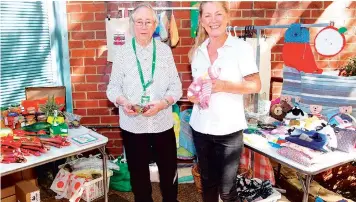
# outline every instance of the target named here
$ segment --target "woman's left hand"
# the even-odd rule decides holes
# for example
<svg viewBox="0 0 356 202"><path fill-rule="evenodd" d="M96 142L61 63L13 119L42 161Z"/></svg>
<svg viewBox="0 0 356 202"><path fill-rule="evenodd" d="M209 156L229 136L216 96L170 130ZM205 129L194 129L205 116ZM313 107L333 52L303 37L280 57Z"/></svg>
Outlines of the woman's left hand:
<svg viewBox="0 0 356 202"><path fill-rule="evenodd" d="M165 108L165 103L163 101L159 100L160 101L154 101L147 104L150 108L145 112L142 115L146 117L154 116L155 115L160 111Z"/></svg>

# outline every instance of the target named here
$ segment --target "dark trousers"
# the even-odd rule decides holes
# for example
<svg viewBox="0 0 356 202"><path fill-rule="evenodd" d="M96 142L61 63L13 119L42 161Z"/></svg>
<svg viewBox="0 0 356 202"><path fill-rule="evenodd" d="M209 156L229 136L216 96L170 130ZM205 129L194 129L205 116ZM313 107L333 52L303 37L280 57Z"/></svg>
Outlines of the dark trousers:
<svg viewBox="0 0 356 202"><path fill-rule="evenodd" d="M202 183L203 197L203 202L219 202L219 197L225 202L234 202L238 201L237 192L233 181L236 179L239 162L243 147L243 135L242 130L228 135L218 136L203 134L193 130L193 138L196 149L198 160L198 164L200 168L201 179Z"/></svg>
<svg viewBox="0 0 356 202"><path fill-rule="evenodd" d="M123 130L121 134L122 134L128 166L130 173L132 190L135 197L135 202L153 202L151 194L152 194L152 189L150 179L149 164L151 160L155 161L158 167L160 179L160 186L163 202L177 202L178 177L177 168L177 162L176 141L173 128L161 133L145 134L136 134Z"/></svg>

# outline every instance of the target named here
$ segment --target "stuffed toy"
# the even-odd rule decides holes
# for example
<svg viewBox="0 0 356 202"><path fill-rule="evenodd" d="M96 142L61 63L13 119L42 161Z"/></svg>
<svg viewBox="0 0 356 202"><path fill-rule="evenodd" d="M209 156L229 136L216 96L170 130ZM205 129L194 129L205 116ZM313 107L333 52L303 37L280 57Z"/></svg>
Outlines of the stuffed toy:
<svg viewBox="0 0 356 202"><path fill-rule="evenodd" d="M291 109L292 110L293 107L287 102L282 100L280 103L282 108L282 110L284 113L288 113Z"/></svg>
<svg viewBox="0 0 356 202"><path fill-rule="evenodd" d="M315 45L315 49L317 53L325 57L332 57L338 54L342 51L346 44L346 40L344 34L342 34L348 30L344 26L339 29L333 26L329 26L324 28L316 35L314 43Z"/></svg>
<svg viewBox="0 0 356 202"><path fill-rule="evenodd" d="M212 92L212 84L211 79L212 80L218 79L219 76L221 72L221 68L217 68L209 67L207 75L200 77L194 81L192 83L188 88L187 92L188 90L187 96L190 97L195 97L199 99L199 106L203 109L207 109L209 106L210 97ZM209 76L211 80L209 80L208 81L207 76Z"/></svg>
<svg viewBox="0 0 356 202"><path fill-rule="evenodd" d="M274 104L271 108L270 112L270 116L280 121L282 121L286 115L286 113L284 112L281 104Z"/></svg>
<svg viewBox="0 0 356 202"><path fill-rule="evenodd" d="M314 73L321 74L323 71L317 67L309 42L310 35L308 29L300 26L302 25L294 22L287 30L285 34L285 38L282 52L284 63L287 66L292 67L300 71L307 73Z"/></svg>
<svg viewBox="0 0 356 202"><path fill-rule="evenodd" d="M293 107L293 109L292 109L286 114L285 118L291 120L293 119L304 120L308 118L308 114L304 112L298 107Z"/></svg>

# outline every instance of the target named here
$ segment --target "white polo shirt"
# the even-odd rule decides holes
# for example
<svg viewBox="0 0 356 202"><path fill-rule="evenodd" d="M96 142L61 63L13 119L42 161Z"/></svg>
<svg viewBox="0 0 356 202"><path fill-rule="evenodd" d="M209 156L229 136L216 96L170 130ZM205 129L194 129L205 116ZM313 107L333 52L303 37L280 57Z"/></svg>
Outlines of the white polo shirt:
<svg viewBox="0 0 356 202"><path fill-rule="evenodd" d="M210 61L207 48L210 39L205 40L197 49L191 64L193 78L196 79L201 76L206 75L208 69L211 65L215 68L221 68L219 79L234 82L241 82L245 76L258 72L253 49L251 45L243 40L229 35L223 46L217 50L218 56L212 65ZM190 124L194 130L204 134L217 135L227 135L247 128L247 124L244 112L243 95L221 92L217 93L212 93L209 104L209 108L201 110L197 104L194 105L190 120Z"/></svg>

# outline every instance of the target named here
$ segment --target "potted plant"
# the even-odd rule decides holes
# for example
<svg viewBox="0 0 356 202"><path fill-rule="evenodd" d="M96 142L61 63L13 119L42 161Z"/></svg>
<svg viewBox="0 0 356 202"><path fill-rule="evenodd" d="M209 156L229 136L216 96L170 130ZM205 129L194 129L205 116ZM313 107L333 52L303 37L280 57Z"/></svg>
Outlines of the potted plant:
<svg viewBox="0 0 356 202"><path fill-rule="evenodd" d="M339 76L343 76L347 77L352 76L356 76L356 55L355 57L351 57L349 60L348 64L344 67L340 69Z"/></svg>

